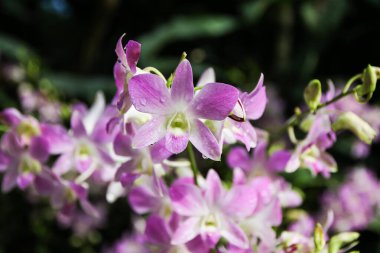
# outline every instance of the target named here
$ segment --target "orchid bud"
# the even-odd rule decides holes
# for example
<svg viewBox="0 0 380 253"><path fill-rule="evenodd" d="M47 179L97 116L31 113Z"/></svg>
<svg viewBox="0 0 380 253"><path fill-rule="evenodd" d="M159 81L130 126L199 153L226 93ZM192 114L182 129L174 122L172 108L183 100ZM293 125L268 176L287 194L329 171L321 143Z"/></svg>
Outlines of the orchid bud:
<svg viewBox="0 0 380 253"><path fill-rule="evenodd" d="M321 224L317 223L314 232L314 244L317 252L321 251L324 248L325 244L324 232L322 227Z"/></svg>
<svg viewBox="0 0 380 253"><path fill-rule="evenodd" d="M355 232L344 232L334 236L330 239L328 251L328 253L335 253L339 252L341 248L348 246L348 248L351 248L355 246L357 242L356 241L359 237L360 236L359 233Z"/></svg>
<svg viewBox="0 0 380 253"><path fill-rule="evenodd" d="M321 84L319 80L315 79L316 80L312 80L305 89L304 92L304 98L306 103L310 109L311 111L315 111L319 105L321 100L322 92L321 88Z"/></svg>
<svg viewBox="0 0 380 253"><path fill-rule="evenodd" d="M349 130L355 134L359 139L368 144L371 144L372 140L376 137L376 132L369 124L354 113L352 112L344 112L346 113L341 114L332 125L333 130L336 132L340 130L345 130L343 129Z"/></svg>
<svg viewBox="0 0 380 253"><path fill-rule="evenodd" d="M376 87L377 78L375 69L370 65L368 65L366 69L363 72L363 87L365 91L372 93L375 91Z"/></svg>
<svg viewBox="0 0 380 253"><path fill-rule="evenodd" d="M376 88L377 79L376 70L370 65L368 65L366 69L364 69L362 76L363 84L356 86L354 90L354 94L357 101L361 103L367 102L372 96Z"/></svg>

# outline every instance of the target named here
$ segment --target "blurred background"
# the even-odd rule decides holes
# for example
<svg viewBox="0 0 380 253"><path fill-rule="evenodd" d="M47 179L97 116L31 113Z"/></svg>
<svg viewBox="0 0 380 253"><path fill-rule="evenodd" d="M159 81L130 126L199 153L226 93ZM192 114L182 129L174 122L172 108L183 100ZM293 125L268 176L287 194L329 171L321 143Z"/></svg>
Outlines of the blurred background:
<svg viewBox="0 0 380 253"><path fill-rule="evenodd" d="M102 90L110 102L115 91L112 69L116 59L114 51L117 40L125 32L125 41L132 39L142 43L142 54L138 66L155 66L167 76L174 70L183 51L187 52L197 78L204 69L210 66L215 68L218 81L229 83L250 91L257 82L260 72L264 73L269 92L269 103L278 104L277 110L268 111L278 119L275 124L281 124L281 120L291 115L294 106L301 104L303 89L310 79L319 78L326 88L326 81L329 77L338 85L359 72L368 64L380 67L380 0L319 0L315 1L257 0L238 0L234 1L200 0L184 1L164 0L158 1L86 0L0 0L0 108L20 106L18 95L20 84L26 84L47 93L65 104L81 100L91 104L97 90ZM116 240L129 225L130 212L125 201L117 201L110 210L107 223L100 232L93 234L84 240L70 235L70 230L59 227L50 213L44 213L44 208L30 204L20 192L14 191L10 194L0 196L0 252L99 252L103 244L109 244ZM360 249L364 252L380 252L380 226L375 224L368 230L363 232ZM306 195L317 197L325 185L307 175L294 175L294 185L310 188ZM343 174L336 175L337 181L343 175L346 167L353 164L353 159L346 155L347 143L338 143L333 151ZM379 170L379 157L373 155L359 163ZM305 208L319 208L312 199L306 201ZM379 105L379 88L370 103ZM376 144L372 149L372 154L379 154L380 148Z"/></svg>

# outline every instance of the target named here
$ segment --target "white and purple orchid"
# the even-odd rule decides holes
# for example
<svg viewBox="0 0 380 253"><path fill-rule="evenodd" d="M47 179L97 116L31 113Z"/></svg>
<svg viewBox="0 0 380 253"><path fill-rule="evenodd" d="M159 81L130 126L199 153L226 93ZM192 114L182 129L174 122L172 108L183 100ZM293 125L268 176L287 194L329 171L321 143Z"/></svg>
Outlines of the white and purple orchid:
<svg viewBox="0 0 380 253"><path fill-rule="evenodd" d="M166 147L171 153L178 154L185 150L189 141L205 156L216 161L220 159L221 151L219 147L219 143L211 131L200 119L204 119L220 121L224 120L232 110L236 103L238 98L238 90L230 85L219 83L210 83L204 86L198 94L194 97L194 90L192 70L189 61L183 60L176 69L172 85L169 91L164 80L157 75L151 74L140 74L130 79L128 87L132 102L135 108L139 111L152 114L155 117L138 129L132 143L133 148L142 148L155 143L164 138Z"/></svg>

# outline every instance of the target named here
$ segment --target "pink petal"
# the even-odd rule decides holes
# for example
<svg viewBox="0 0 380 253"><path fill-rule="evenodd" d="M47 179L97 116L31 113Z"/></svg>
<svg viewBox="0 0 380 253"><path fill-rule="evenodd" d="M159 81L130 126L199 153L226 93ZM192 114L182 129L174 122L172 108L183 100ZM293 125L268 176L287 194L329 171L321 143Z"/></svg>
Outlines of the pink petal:
<svg viewBox="0 0 380 253"><path fill-rule="evenodd" d="M208 200L210 204L216 203L221 200L222 199L220 199L224 190L219 176L212 168L208 173L206 179L206 185L205 196L207 200Z"/></svg>
<svg viewBox="0 0 380 253"><path fill-rule="evenodd" d="M147 239L150 243L161 245L170 245L171 239L169 232L169 228L168 228L167 224L163 218L157 215L152 215L147 219L146 224L145 231L144 233Z"/></svg>
<svg viewBox="0 0 380 253"><path fill-rule="evenodd" d="M216 79L215 74L215 72L213 68L209 67L204 71L200 77L196 86L199 87L201 87L209 83L214 83Z"/></svg>
<svg viewBox="0 0 380 253"><path fill-rule="evenodd" d="M201 221L199 217L194 217L186 219L182 224L181 223L177 229L174 233L172 237L171 243L175 245L179 245L188 242L193 239L198 235L200 231Z"/></svg>
<svg viewBox="0 0 380 253"><path fill-rule="evenodd" d="M185 59L179 64L174 75L174 77L171 89L171 96L173 100L173 101L180 102L190 103L193 98L194 92L194 88L192 70L191 66L189 61Z"/></svg>
<svg viewBox="0 0 380 253"><path fill-rule="evenodd" d="M244 93L241 97L245 110L247 118L251 120L255 120L261 117L265 110L267 102L266 88L264 87L263 86L263 76L262 73L258 83L255 88L250 94Z"/></svg>
<svg viewBox="0 0 380 253"><path fill-rule="evenodd" d="M0 150L0 172L4 171L5 170L6 170L9 165L11 161L11 160L10 156L9 156Z"/></svg>
<svg viewBox="0 0 380 253"><path fill-rule="evenodd" d="M257 144L257 136L256 132L254 128L249 121L243 122L238 122L228 118L227 120L232 126L233 124L233 129L234 137L245 145L248 152L251 148L255 148Z"/></svg>
<svg viewBox="0 0 380 253"><path fill-rule="evenodd" d="M42 162L46 161L49 156L49 143L45 138L41 137L33 137L30 144L30 153L32 157Z"/></svg>
<svg viewBox="0 0 380 253"><path fill-rule="evenodd" d="M248 171L253 168L252 167L251 161L248 152L244 148L240 147L236 147L232 148L228 155L227 160L228 165L232 168L240 168L246 171Z"/></svg>
<svg viewBox="0 0 380 253"><path fill-rule="evenodd" d="M164 117L156 117L151 120L138 129L132 141L132 147L135 148L139 149L150 145L155 143L164 137L166 133L165 122L166 124L166 118Z"/></svg>
<svg viewBox="0 0 380 253"><path fill-rule="evenodd" d="M272 171L273 172L283 172L285 168L287 163L290 159L291 157L291 153L288 151L283 150L279 150L279 151L274 152L271 156L268 161L268 169Z"/></svg>
<svg viewBox="0 0 380 253"><path fill-rule="evenodd" d="M113 69L113 73L118 95L121 94L124 89L124 88L126 81L126 69L118 62L116 62Z"/></svg>
<svg viewBox="0 0 380 253"><path fill-rule="evenodd" d="M189 138L189 134L190 133L186 132L180 135L168 132L166 135L165 140L165 145L168 150L174 154L178 154L184 151L186 148L188 144Z"/></svg>
<svg viewBox="0 0 380 253"><path fill-rule="evenodd" d="M143 214L157 210L160 204L160 200L155 195L152 191L152 190L147 187L142 186L140 187L136 187L132 188L128 196L128 200L132 208L135 212L139 214Z"/></svg>
<svg viewBox="0 0 380 253"><path fill-rule="evenodd" d="M140 56L141 48L141 44L135 41L131 40L129 40L126 46L126 57L128 64L129 67L132 73L135 73L136 71L136 66Z"/></svg>
<svg viewBox="0 0 380 253"><path fill-rule="evenodd" d="M217 140L210 130L210 129L205 126L200 120L196 119L191 122L191 127L189 139L192 144L204 155L208 158L212 159L217 161L220 160L221 152L221 150Z"/></svg>
<svg viewBox="0 0 380 253"><path fill-rule="evenodd" d="M157 75L151 74L141 74L133 77L129 80L128 90L133 104L137 110L142 112L154 114L165 115L170 113L170 107L171 101L169 92L163 79Z"/></svg>
<svg viewBox="0 0 380 253"><path fill-rule="evenodd" d="M221 231L221 235L230 243L242 249L247 249L249 246L248 238L238 225L237 225L233 222L227 218L225 218L223 224L223 228Z"/></svg>
<svg viewBox="0 0 380 253"><path fill-rule="evenodd" d="M13 168L9 168L7 172L5 174L3 178L2 185L2 191L5 192L9 192L15 186L17 182L17 178L18 174L17 169L16 167L11 167Z"/></svg>
<svg viewBox="0 0 380 253"><path fill-rule="evenodd" d="M4 122L8 125L12 127L17 127L17 126L21 121L23 119L23 115L16 109L12 108L7 108L0 113L0 120Z"/></svg>
<svg viewBox="0 0 380 253"><path fill-rule="evenodd" d="M263 87L264 77L265 76L261 73L258 83L256 85L255 89L248 95L253 96L254 96L258 94Z"/></svg>
<svg viewBox="0 0 380 253"><path fill-rule="evenodd" d="M165 144L166 140L165 139L161 139L161 140L154 144L150 147L150 154L152 159L154 163L159 163L168 158L172 155L172 152L171 152L167 149Z"/></svg>
<svg viewBox="0 0 380 253"><path fill-rule="evenodd" d="M174 127L173 125L173 121L177 121L176 120L177 116L175 116L169 121L168 126L167 133L165 139L165 145L168 150L173 153L176 154L180 153L186 149L188 143L189 137L189 129L190 127L188 121L185 119L180 120L185 122L180 123L185 125L181 127L176 127L174 122Z"/></svg>
<svg viewBox="0 0 380 253"><path fill-rule="evenodd" d="M16 182L17 180L17 184L20 189L23 190L25 189L34 181L35 175L31 173L25 173L18 176Z"/></svg>
<svg viewBox="0 0 380 253"><path fill-rule="evenodd" d="M191 111L194 116L199 118L215 120L222 120L226 118L233 109L237 101L239 93L237 89L230 85L221 83L209 83L198 93L191 103L190 108Z"/></svg>
<svg viewBox="0 0 380 253"><path fill-rule="evenodd" d="M71 128L73 132L75 137L79 137L87 135L85 127L82 120L83 120L83 116L79 111L75 110L74 110L71 117Z"/></svg>
<svg viewBox="0 0 380 253"><path fill-rule="evenodd" d="M236 217L246 217L252 214L257 206L258 196L255 188L249 186L243 185L235 185L227 194L224 200L224 209L227 214L232 215Z"/></svg>
<svg viewBox="0 0 380 253"><path fill-rule="evenodd" d="M132 147L132 137L128 135L122 134L121 132L117 134L113 143L114 150L117 155L124 156L134 156L136 153L136 149L135 151Z"/></svg>
<svg viewBox="0 0 380 253"><path fill-rule="evenodd" d="M172 201L172 204L174 211L181 215L186 216L200 216L206 214L208 209L204 200L201 193L200 189L193 185L187 184L174 184L171 188L169 194Z"/></svg>
<svg viewBox="0 0 380 253"><path fill-rule="evenodd" d="M59 154L67 151L71 149L72 147L72 141L68 134L66 129L63 127L59 125L45 124L41 124L41 134L44 138L48 140L49 144L49 152L52 154Z"/></svg>
<svg viewBox="0 0 380 253"><path fill-rule="evenodd" d="M73 160L72 153L67 153L62 155L55 161L55 162L52 168L52 169L56 174L61 175L65 174L66 173L72 168L73 164Z"/></svg>
<svg viewBox="0 0 380 253"><path fill-rule="evenodd" d="M239 185L246 184L247 179L245 174L243 170L239 168L235 168L233 171L233 185Z"/></svg>
<svg viewBox="0 0 380 253"><path fill-rule="evenodd" d="M11 131L4 134L1 139L1 146L2 150L7 152L7 153L12 155L21 154L22 150L23 152L23 147L17 135L12 131Z"/></svg>
<svg viewBox="0 0 380 253"><path fill-rule="evenodd" d="M116 45L116 47L115 51L117 55L118 59L123 66L126 67L127 65L127 61L125 51L123 45L122 40L125 35L124 33L119 39Z"/></svg>

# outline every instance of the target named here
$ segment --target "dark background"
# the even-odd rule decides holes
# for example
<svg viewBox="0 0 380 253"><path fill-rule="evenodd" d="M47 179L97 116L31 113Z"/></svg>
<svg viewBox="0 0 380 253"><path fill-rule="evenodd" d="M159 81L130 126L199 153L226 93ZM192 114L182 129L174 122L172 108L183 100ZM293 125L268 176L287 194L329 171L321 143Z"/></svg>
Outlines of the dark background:
<svg viewBox="0 0 380 253"><path fill-rule="evenodd" d="M142 53L139 66L155 66L167 76L173 71L183 51L187 52L188 58L192 63L196 78L208 65L215 67L218 81L227 82L250 91L256 83L261 71L265 74L266 85L278 92L280 97L286 101L286 115L290 116L294 106L301 104L303 88L310 79L319 78L324 85L327 78L332 78L337 84L360 72L368 64L380 66L380 0L331 0L309 1L264 0L229 1L203 0L182 1L166 0L158 1L140 0L136 1L104 0L0 0L0 69L15 64L25 69L26 80L37 88L48 85L57 91L59 99L70 102L80 100L91 102L97 90L102 89L110 100L115 92L112 70L116 57L114 51L117 39L126 32L125 42L131 38L142 43ZM0 196L0 252L98 252L102 241L109 244L121 235L128 224L129 210L124 201L118 201L111 209L107 225L101 232L101 239L75 241L67 230L60 228L48 214L43 213L44 207L31 205L19 191ZM7 81L4 72L0 71L0 108L17 105L17 83ZM364 252L380 252L378 233L373 229L363 233L360 249ZM342 153L338 143L335 153L339 166L352 165L353 160ZM368 159L359 162L378 169L379 157L372 156ZM320 188L311 188L310 197L319 196ZM377 90L371 103L379 104L379 91ZM379 148L375 146L372 153L378 154ZM318 208L314 203L305 207Z"/></svg>

